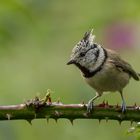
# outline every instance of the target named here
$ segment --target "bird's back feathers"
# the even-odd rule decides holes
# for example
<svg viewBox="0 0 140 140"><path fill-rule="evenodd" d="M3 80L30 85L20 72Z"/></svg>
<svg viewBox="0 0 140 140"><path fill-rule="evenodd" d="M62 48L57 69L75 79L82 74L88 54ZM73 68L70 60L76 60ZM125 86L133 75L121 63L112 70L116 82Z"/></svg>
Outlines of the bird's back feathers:
<svg viewBox="0 0 140 140"><path fill-rule="evenodd" d="M121 70L127 73L136 80L139 81L140 79L139 78L140 74L139 74L133 70L132 66L125 61L120 58L117 53L111 50L106 49L108 53L109 57L109 61L108 59L109 62L114 64L116 67L117 68L119 69L117 70L123 69Z"/></svg>

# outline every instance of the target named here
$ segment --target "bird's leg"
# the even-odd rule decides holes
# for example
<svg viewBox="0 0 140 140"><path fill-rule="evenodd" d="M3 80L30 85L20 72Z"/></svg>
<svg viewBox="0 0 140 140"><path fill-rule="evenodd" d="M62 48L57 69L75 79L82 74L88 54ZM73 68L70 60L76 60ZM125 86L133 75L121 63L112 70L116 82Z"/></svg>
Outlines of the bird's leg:
<svg viewBox="0 0 140 140"><path fill-rule="evenodd" d="M87 106L87 111L90 113L91 112L93 108L93 104L94 100L101 96L100 94L96 93L96 96L89 100Z"/></svg>
<svg viewBox="0 0 140 140"><path fill-rule="evenodd" d="M121 90L120 92L122 100L122 112L124 113L126 110L126 106L125 101L123 96L123 92Z"/></svg>

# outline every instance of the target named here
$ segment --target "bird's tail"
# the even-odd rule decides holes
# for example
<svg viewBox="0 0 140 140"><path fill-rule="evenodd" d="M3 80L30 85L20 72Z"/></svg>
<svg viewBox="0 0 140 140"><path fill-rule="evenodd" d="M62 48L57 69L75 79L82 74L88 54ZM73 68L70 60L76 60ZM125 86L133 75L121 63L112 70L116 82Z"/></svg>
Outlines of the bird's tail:
<svg viewBox="0 0 140 140"><path fill-rule="evenodd" d="M140 79L140 73L138 73L139 81Z"/></svg>
<svg viewBox="0 0 140 140"><path fill-rule="evenodd" d="M140 81L140 73L136 73L137 76L135 80Z"/></svg>

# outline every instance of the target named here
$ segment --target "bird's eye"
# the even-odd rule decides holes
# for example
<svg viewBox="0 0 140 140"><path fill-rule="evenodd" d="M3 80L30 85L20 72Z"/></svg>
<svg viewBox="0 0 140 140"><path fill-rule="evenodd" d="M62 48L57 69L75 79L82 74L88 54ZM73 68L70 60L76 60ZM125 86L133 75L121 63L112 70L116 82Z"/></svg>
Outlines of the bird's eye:
<svg viewBox="0 0 140 140"><path fill-rule="evenodd" d="M86 53L85 52L81 52L80 55L80 57L84 57Z"/></svg>

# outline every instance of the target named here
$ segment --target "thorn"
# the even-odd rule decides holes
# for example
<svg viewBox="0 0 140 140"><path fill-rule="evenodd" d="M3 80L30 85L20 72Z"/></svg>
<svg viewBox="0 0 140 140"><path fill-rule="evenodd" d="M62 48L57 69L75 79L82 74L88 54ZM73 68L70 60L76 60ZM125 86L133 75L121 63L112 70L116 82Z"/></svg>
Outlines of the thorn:
<svg viewBox="0 0 140 140"><path fill-rule="evenodd" d="M106 101L105 106L108 107L109 107L108 101Z"/></svg>
<svg viewBox="0 0 140 140"><path fill-rule="evenodd" d="M101 122L101 119L98 119L100 125Z"/></svg>
<svg viewBox="0 0 140 140"><path fill-rule="evenodd" d="M59 118L54 118L54 119L57 124L58 119Z"/></svg>
<svg viewBox="0 0 140 140"><path fill-rule="evenodd" d="M106 122L108 122L109 118L107 117L105 117Z"/></svg>
<svg viewBox="0 0 140 140"><path fill-rule="evenodd" d="M6 117L9 121L11 118L11 114L6 114Z"/></svg>
<svg viewBox="0 0 140 140"><path fill-rule="evenodd" d="M105 107L105 100L100 104L99 103L98 107Z"/></svg>
<svg viewBox="0 0 140 140"><path fill-rule="evenodd" d="M46 116L47 123L49 123L49 120L50 116Z"/></svg>
<svg viewBox="0 0 140 140"><path fill-rule="evenodd" d="M103 100L102 105L102 107L105 107L106 103L105 105L105 100Z"/></svg>
<svg viewBox="0 0 140 140"><path fill-rule="evenodd" d="M49 123L49 118L45 119L47 120L47 123Z"/></svg>
<svg viewBox="0 0 140 140"><path fill-rule="evenodd" d="M38 96L35 96L35 99L33 100L38 101L40 100Z"/></svg>
<svg viewBox="0 0 140 140"><path fill-rule="evenodd" d="M81 104L85 105L85 102L83 101L82 100Z"/></svg>
<svg viewBox="0 0 140 140"><path fill-rule="evenodd" d="M81 102L83 103L81 103L83 107L86 107L86 105L84 101Z"/></svg>
<svg viewBox="0 0 140 140"><path fill-rule="evenodd" d="M131 127L133 123L133 120L131 120L130 123Z"/></svg>
<svg viewBox="0 0 140 140"><path fill-rule="evenodd" d="M49 118L47 118L47 123L49 123Z"/></svg>
<svg viewBox="0 0 140 140"><path fill-rule="evenodd" d="M120 126L122 122L122 120L118 120L119 124Z"/></svg>
<svg viewBox="0 0 140 140"><path fill-rule="evenodd" d="M74 119L69 119L71 124L73 125L73 123Z"/></svg>
<svg viewBox="0 0 140 140"><path fill-rule="evenodd" d="M108 101L106 101L106 106L108 106Z"/></svg>
<svg viewBox="0 0 140 140"><path fill-rule="evenodd" d="M31 125L32 125L32 119L26 119L27 122Z"/></svg>
<svg viewBox="0 0 140 140"><path fill-rule="evenodd" d="M46 98L50 105L52 103L50 95L51 93L55 93L49 89L48 89L46 94Z"/></svg>
<svg viewBox="0 0 140 140"><path fill-rule="evenodd" d="M136 110L137 108L137 104L135 102L134 107Z"/></svg>
<svg viewBox="0 0 140 140"><path fill-rule="evenodd" d="M116 108L119 108L119 106L117 102Z"/></svg>

